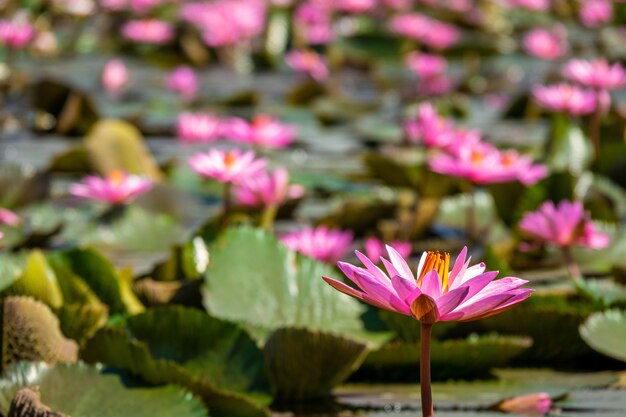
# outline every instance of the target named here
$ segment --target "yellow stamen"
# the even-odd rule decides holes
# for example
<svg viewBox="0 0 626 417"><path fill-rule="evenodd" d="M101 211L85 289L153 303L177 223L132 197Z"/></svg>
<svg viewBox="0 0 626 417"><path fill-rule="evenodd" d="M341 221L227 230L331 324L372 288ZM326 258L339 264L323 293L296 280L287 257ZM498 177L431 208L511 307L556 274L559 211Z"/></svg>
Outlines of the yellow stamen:
<svg viewBox="0 0 626 417"><path fill-rule="evenodd" d="M472 163L477 163L481 162L484 158L484 156L483 152L477 150L473 150L471 153L471 157L470 158Z"/></svg>
<svg viewBox="0 0 626 417"><path fill-rule="evenodd" d="M450 260L450 253L444 253L428 251L423 267L417 279L417 284L421 287L424 276L432 270L438 271L437 272L441 281L443 292L447 291L448 287Z"/></svg>
<svg viewBox="0 0 626 417"><path fill-rule="evenodd" d="M236 157L233 153L229 152L226 152L224 158L224 164L228 167L232 166L236 161Z"/></svg>
<svg viewBox="0 0 626 417"><path fill-rule="evenodd" d="M124 182L126 175L124 171L117 169L110 172L109 171L108 178L110 182L111 182L115 185L120 185Z"/></svg>

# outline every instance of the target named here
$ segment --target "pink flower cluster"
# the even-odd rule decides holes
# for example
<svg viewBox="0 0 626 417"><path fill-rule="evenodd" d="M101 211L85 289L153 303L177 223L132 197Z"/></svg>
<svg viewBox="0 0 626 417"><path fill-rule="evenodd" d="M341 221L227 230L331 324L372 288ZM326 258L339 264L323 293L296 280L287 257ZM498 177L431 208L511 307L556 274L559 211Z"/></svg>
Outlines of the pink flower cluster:
<svg viewBox="0 0 626 417"><path fill-rule="evenodd" d="M313 0L309 0L303 2L297 6L293 16L293 26L299 39L308 44L312 45L328 43L334 39L335 35L333 27L332 16L333 6L329 3L325 3Z"/></svg>
<svg viewBox="0 0 626 417"><path fill-rule="evenodd" d="M404 131L407 138L414 143L420 143L429 148L435 148L446 149L466 143L474 143L480 141L480 136L478 132L474 131L469 131L456 128L451 121L439 115L431 103L424 103L419 106L416 118L405 121L404 126Z"/></svg>
<svg viewBox="0 0 626 417"><path fill-rule="evenodd" d="M594 249L601 249L607 247L610 243L609 236L597 230L584 209L582 202L578 201L574 202L563 200L557 206L551 201L544 202L537 211L525 214L519 224L521 230L538 243L550 243L562 247L570 247L576 245Z"/></svg>
<svg viewBox="0 0 626 417"><path fill-rule="evenodd" d="M87 199L113 204L126 204L131 202L139 196L152 188L153 184L151 180L147 178L135 175L130 175L122 171L115 170L111 172L108 176L104 177L92 176L87 176L82 183L75 183L70 186L70 193L75 196Z"/></svg>
<svg viewBox="0 0 626 417"><path fill-rule="evenodd" d="M244 180L235 190L235 196L238 203L245 206L256 207L279 207L289 200L299 198L304 195L304 188L299 185L289 185L289 173L285 168L279 167L272 172L268 171L263 171Z"/></svg>
<svg viewBox="0 0 626 417"><path fill-rule="evenodd" d="M35 34L35 31L32 25L26 21L15 19L14 20L0 19L0 43L6 47L15 50L24 48L33 38Z"/></svg>
<svg viewBox="0 0 626 417"><path fill-rule="evenodd" d="M257 146L274 147L285 147L292 143L297 129L293 126L284 124L270 116L262 115L255 116L250 122L237 117L222 119L210 113L199 113L185 112L179 115L176 126L177 133L181 141L190 143L197 142L213 142L220 138L226 138L238 142Z"/></svg>
<svg viewBox="0 0 626 417"><path fill-rule="evenodd" d="M280 240L289 248L320 261L331 263L335 263L345 256L350 249L353 241L353 236L352 232L335 229L331 229L324 226L319 226L315 228L308 227L302 230L291 232L281 236Z"/></svg>
<svg viewBox="0 0 626 417"><path fill-rule="evenodd" d="M162 45L171 41L174 36L174 27L167 22L157 19L149 18L147 19L131 20L125 23L121 29L122 36L134 42L158 45Z"/></svg>
<svg viewBox="0 0 626 417"><path fill-rule="evenodd" d="M453 82L445 73L447 69L447 62L445 58L441 56L417 52L413 52L408 55L405 60L406 64L412 71L418 75L419 79L418 94L425 96L433 96L445 94L451 91L454 87Z"/></svg>
<svg viewBox="0 0 626 417"><path fill-rule="evenodd" d="M595 92L591 90L585 90L569 84L562 83L557 85L545 86L537 86L533 88L532 93L535 100L543 107L552 111L561 112L577 116L585 115L594 112L597 106L597 96Z"/></svg>
<svg viewBox="0 0 626 417"><path fill-rule="evenodd" d="M191 101L195 99L199 89L198 79L193 69L186 66L182 66L173 70L168 76L166 80L166 87L168 90L177 94L185 101Z"/></svg>
<svg viewBox="0 0 626 417"><path fill-rule="evenodd" d="M286 64L297 72L305 74L317 82L321 82L327 79L329 75L329 68L324 58L319 54L311 50L294 50L287 53L285 60Z"/></svg>
<svg viewBox="0 0 626 417"><path fill-rule="evenodd" d="M550 29L542 28L533 29L524 35L523 42L524 49L530 54L539 58L546 60L553 60L561 57L566 54L568 49L567 32L563 26L556 25Z"/></svg>
<svg viewBox="0 0 626 417"><path fill-rule="evenodd" d="M620 63L616 63L611 66L605 59L596 59L591 61L579 59L572 59L563 67L563 75L567 78L589 88L594 89L597 95L597 104L603 112L609 109L611 102L609 91L623 89L626 85L626 71Z"/></svg>
<svg viewBox="0 0 626 417"><path fill-rule="evenodd" d="M440 50L446 49L454 45L460 38L460 30L454 26L434 19L418 13L406 13L392 17L389 23L389 29L394 33L401 36L418 41L429 47Z"/></svg>
<svg viewBox="0 0 626 417"><path fill-rule="evenodd" d="M207 46L218 47L237 44L256 37L261 34L264 29L266 16L266 3L253 0L217 0L212 2L192 2L184 4L181 10L181 17L186 21L194 25L202 33L202 37Z"/></svg>
<svg viewBox="0 0 626 417"><path fill-rule="evenodd" d="M191 168L200 175L206 178L214 179L222 183L238 185L248 179L261 173L266 167L267 161L264 159L257 159L255 153L250 151L244 153L237 149L226 151L216 149L212 149L205 153L199 153L191 157L188 162Z"/></svg>

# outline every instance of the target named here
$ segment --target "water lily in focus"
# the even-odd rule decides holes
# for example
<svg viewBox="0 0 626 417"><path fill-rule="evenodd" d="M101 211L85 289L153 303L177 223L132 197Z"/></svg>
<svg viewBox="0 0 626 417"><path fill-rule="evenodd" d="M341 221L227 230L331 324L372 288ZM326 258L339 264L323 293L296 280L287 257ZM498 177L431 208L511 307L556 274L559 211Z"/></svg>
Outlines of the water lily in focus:
<svg viewBox="0 0 626 417"><path fill-rule="evenodd" d="M240 118L232 118L224 121L223 129L223 133L226 137L235 141L254 145L272 147L285 147L292 143L296 132L295 126L287 125L272 117L265 115L257 115L249 122Z"/></svg>
<svg viewBox="0 0 626 417"><path fill-rule="evenodd" d="M528 281L515 277L506 277L496 280L497 271L487 271L484 263L470 266L470 259L466 259L467 247L462 250L451 267L450 253L426 252L421 256L415 275L404 258L393 247L387 246L388 259L380 258L385 270L381 269L370 259L358 251L354 252L365 267L360 267L340 261L337 265L356 288L329 277L322 277L326 282L339 291L377 307L408 316L420 321L421 329L420 382L422 397L422 416L433 416L430 370L430 345L432 325L440 321L473 321L506 311L529 297L534 290L521 288Z"/></svg>
<svg viewBox="0 0 626 417"><path fill-rule="evenodd" d="M281 242L291 249L318 260L329 263L335 263L345 256L351 248L353 241L353 236L352 232L335 229L331 229L324 226L319 226L315 228L308 227L302 230L290 232L280 237Z"/></svg>
<svg viewBox="0 0 626 417"><path fill-rule="evenodd" d="M286 54L285 61L289 67L296 71L307 75L317 82L321 82L327 79L329 75L329 71L328 66L324 58L319 54L311 50L293 50Z"/></svg>
<svg viewBox="0 0 626 417"><path fill-rule="evenodd" d="M193 69L187 66L182 66L173 70L168 75L166 81L166 88L170 91L180 95L184 101L191 101L195 99L199 88L197 76Z"/></svg>
<svg viewBox="0 0 626 417"><path fill-rule="evenodd" d="M101 75L101 83L106 92L113 98L119 98L124 89L128 84L130 77L127 67L121 59L111 59L105 63Z"/></svg>
<svg viewBox="0 0 626 417"><path fill-rule="evenodd" d="M132 175L120 170L114 170L105 177L91 176L87 176L82 182L72 184L69 190L72 195L86 199L117 205L127 204L131 202L141 195L150 190L153 186L153 182L144 176Z"/></svg>

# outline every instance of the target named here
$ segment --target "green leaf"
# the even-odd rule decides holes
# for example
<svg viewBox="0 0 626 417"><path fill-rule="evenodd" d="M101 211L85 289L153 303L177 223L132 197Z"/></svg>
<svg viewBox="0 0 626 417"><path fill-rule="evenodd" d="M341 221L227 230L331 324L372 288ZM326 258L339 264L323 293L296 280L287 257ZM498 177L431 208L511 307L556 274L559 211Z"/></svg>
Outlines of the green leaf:
<svg viewBox="0 0 626 417"><path fill-rule="evenodd" d="M593 149L591 143L579 126L571 121L567 116L561 115L555 115L551 140L549 143L548 155L546 163L552 171L559 172L567 172L576 177L580 176L590 165L593 159Z"/></svg>
<svg viewBox="0 0 626 417"><path fill-rule="evenodd" d="M614 310L609 310L604 312L592 314L580 327L580 334L584 341L595 350L610 357L626 362L626 311Z"/></svg>
<svg viewBox="0 0 626 417"><path fill-rule="evenodd" d="M54 308L60 307L63 303L63 296L60 288L53 270L49 266L43 253L39 250L35 250L28 255L25 266L20 278L7 290L7 294L18 295L24 295L31 296Z"/></svg>
<svg viewBox="0 0 626 417"><path fill-rule="evenodd" d="M0 252L0 291L4 291L8 287L12 285L20 276L26 264L27 257L27 253L23 252L14 253L4 252Z"/></svg>
<svg viewBox="0 0 626 417"><path fill-rule="evenodd" d="M75 342L64 338L60 331L58 319L46 305L29 297L7 297L2 304L2 334L0 338L2 344L1 359L0 364L3 370L8 364L24 360L45 361L51 363L77 361L78 347Z"/></svg>
<svg viewBox="0 0 626 417"><path fill-rule="evenodd" d="M89 366L82 364L49 366L36 363L21 363L6 370L4 377L0 382L0 411L6 416L12 398L21 387L37 386L40 393L42 402L54 410L73 417L169 417L173 416L204 417L207 413L201 402L179 388L172 386L148 387L130 385L119 376L103 371L101 367Z"/></svg>

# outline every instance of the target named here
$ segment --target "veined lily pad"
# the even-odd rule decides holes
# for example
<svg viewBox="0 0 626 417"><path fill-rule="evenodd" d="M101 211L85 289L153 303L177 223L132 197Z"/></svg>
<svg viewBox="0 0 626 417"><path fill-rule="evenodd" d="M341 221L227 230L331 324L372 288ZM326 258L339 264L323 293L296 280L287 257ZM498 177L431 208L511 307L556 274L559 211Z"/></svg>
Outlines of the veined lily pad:
<svg viewBox="0 0 626 417"><path fill-rule="evenodd" d="M258 402L243 393L256 392L256 398L262 399L264 395L263 355L252 339L238 326L209 316L199 311L181 307L163 307L150 310L128 319L125 330L114 328L101 329L84 347L82 357L89 362L101 362L120 369L128 370L151 383L174 383L185 387L201 397L210 409L213 416L249 416L265 417L267 413ZM129 333L134 339L128 339Z"/></svg>
<svg viewBox="0 0 626 417"><path fill-rule="evenodd" d="M614 310L609 310L604 312L592 314L580 328L580 334L584 341L595 350L603 354L622 361L626 362L626 311Z"/></svg>
<svg viewBox="0 0 626 417"><path fill-rule="evenodd" d="M95 367L82 364L49 366L37 363L20 363L6 370L4 377L0 382L0 412L5 416L16 392L21 388L29 386L37 386L41 394L41 401L53 410L74 417L167 417L175 416L196 417L206 417L207 413L200 401L176 386L146 387L129 385L127 380L123 380L117 375L104 372L101 367Z"/></svg>

